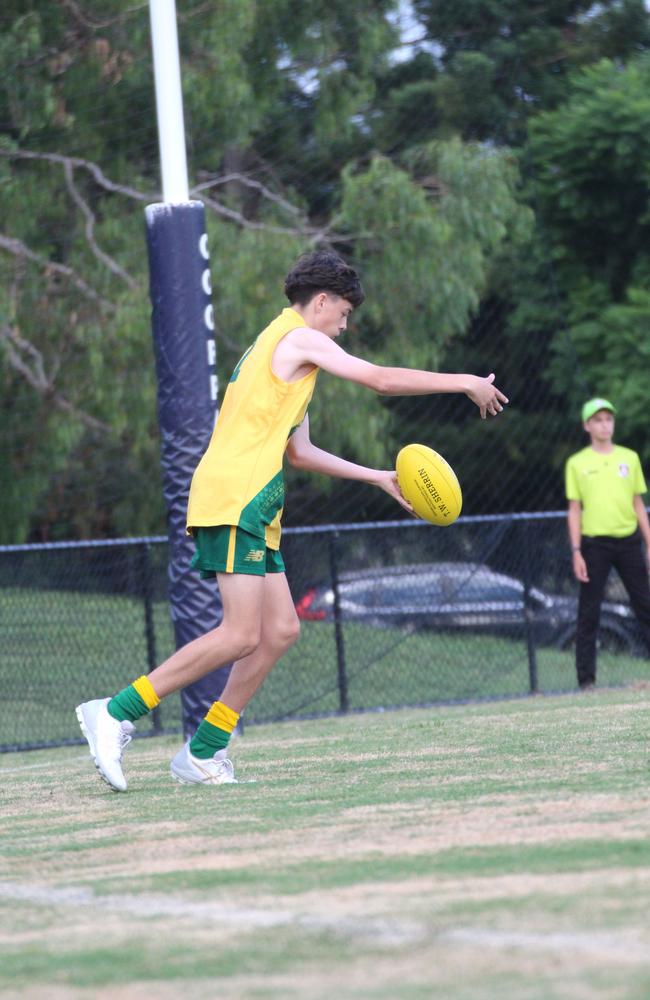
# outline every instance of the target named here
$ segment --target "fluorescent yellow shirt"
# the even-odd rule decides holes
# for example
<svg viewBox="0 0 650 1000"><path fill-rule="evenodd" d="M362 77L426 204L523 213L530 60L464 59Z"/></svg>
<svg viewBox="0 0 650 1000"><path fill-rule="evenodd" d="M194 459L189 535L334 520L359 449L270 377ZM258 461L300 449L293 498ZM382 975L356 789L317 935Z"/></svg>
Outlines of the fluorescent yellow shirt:
<svg viewBox="0 0 650 1000"><path fill-rule="evenodd" d="M580 501L582 505L581 531L584 536L605 536L622 537L629 536L637 529L638 523L633 504L634 495L645 493L647 488L637 453L630 449L615 445L611 453L605 454L598 453L590 445L569 458L565 468L566 495L568 500Z"/></svg>
<svg viewBox="0 0 650 1000"><path fill-rule="evenodd" d="M272 371L271 364L274 349L283 337L293 329L305 326L304 319L290 307L286 309L263 331L237 364L228 385L210 443L193 476L189 497L187 520L188 531L195 527L227 525L239 526L256 536L264 539L267 547L278 550L280 541L280 519L284 502L283 456L290 434L303 422L315 385L318 369L295 382L285 382Z"/></svg>

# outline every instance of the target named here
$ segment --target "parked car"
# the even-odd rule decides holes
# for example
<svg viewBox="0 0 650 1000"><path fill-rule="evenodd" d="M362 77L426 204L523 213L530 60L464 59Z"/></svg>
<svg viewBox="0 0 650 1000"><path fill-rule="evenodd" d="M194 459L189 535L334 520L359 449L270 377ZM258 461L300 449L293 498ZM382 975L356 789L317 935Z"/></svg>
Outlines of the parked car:
<svg viewBox="0 0 650 1000"><path fill-rule="evenodd" d="M533 627L535 640L541 644L569 648L574 642L577 611L577 598L546 593L535 587L530 588L526 607L524 583L520 580L494 571L486 565L460 562L442 562L367 569L341 573L339 581L339 615L342 622L358 621L371 626L444 631L464 631L515 636L523 634L529 621ZM631 608L625 603L603 602L599 640L601 648L647 655ZM334 591L330 585L310 587L296 603L297 614L302 620L333 621L335 613Z"/></svg>

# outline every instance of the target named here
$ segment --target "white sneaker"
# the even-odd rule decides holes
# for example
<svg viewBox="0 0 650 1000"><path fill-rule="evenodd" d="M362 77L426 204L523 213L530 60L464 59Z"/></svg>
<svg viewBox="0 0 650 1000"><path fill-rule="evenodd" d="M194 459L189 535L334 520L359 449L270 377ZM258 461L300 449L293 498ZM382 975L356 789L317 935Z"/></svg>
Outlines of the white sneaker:
<svg viewBox="0 0 650 1000"><path fill-rule="evenodd" d="M75 710L81 729L89 744L90 754L101 777L116 791L126 791L127 783L121 768L121 758L124 749L131 740L135 728L129 720L121 722L113 718L107 711L107 705L110 699L106 698L80 704Z"/></svg>
<svg viewBox="0 0 650 1000"><path fill-rule="evenodd" d="M188 741L175 756L172 761L170 767L172 778L183 784L210 784L237 783L232 762L226 756L227 752L225 748L215 753L213 757L206 759L200 759L191 754Z"/></svg>

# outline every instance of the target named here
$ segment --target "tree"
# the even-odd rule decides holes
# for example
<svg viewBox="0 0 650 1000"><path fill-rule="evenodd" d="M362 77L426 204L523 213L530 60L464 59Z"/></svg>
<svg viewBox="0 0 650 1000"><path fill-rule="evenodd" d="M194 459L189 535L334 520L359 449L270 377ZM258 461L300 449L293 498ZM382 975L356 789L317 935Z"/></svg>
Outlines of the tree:
<svg viewBox="0 0 650 1000"><path fill-rule="evenodd" d="M624 60L650 43L649 21L643 0L605 0L601 4L588 0L558 0L545 4L527 4L512 0L467 0L461 4L446 0L414 0L414 7L425 29L427 39L437 47L444 72L439 76L437 102L442 117L469 138L492 138L501 142L519 145L524 138L527 121L541 110L557 107L568 95L570 72L603 56Z"/></svg>
<svg viewBox="0 0 650 1000"><path fill-rule="evenodd" d="M42 537L163 530L159 483L154 377L148 316L146 260L141 209L158 198L158 160L147 6L97 0L90 9L80 0L7 0L0 15L0 209L4 230L0 237L0 454L7 458L0 471L0 540ZM362 132L353 117L372 97L374 64L392 43L393 31L385 15L394 3L365 3L351 13L348 4L316 2L297 8L285 0L262 6L250 0L226 0L218 5L188 4L178 13L191 170L197 181L194 191L207 205L217 292L217 320L224 371L266 319L288 263L311 242L323 239L329 222L326 204L344 160ZM294 147L301 155L272 164L264 156L274 145L280 124L289 136L295 119L301 132ZM303 210L308 202L317 203L325 225L310 225ZM322 163L321 181L304 167L310 159ZM308 67L316 67L317 88L310 88ZM280 105L284 120L274 117Z"/></svg>
<svg viewBox="0 0 650 1000"><path fill-rule="evenodd" d="M606 59L578 74L573 81L571 97L560 110L539 115L531 124L528 156L533 176L532 190L543 222L556 246L555 257L565 288L575 288L572 309L577 309L585 279L592 287L586 298L593 298L595 284L600 285L605 296L619 302L637 273L644 280L648 273L649 202L650 124L650 57L646 56L623 67ZM591 308L586 300L584 308Z"/></svg>
<svg viewBox="0 0 650 1000"><path fill-rule="evenodd" d="M566 405L581 370L592 371L591 343L602 317L640 329L647 278L643 181L646 69L620 62L647 45L648 15L638 0L591 4L565 1L533 8L503 0L462 4L415 2L424 37L408 59L395 60L397 0L225 1L214 5L192 0L178 7L192 194L206 204L211 247L220 380L282 301L282 277L297 253L323 243L340 249L361 268L369 299L356 320L350 347L386 363L482 371L488 363L514 387L507 439L500 429L477 432L471 405L462 400L372 400L367 393L323 377L312 411L315 436L326 447L385 465L405 439L450 442L470 491L474 511L539 503L540 490L527 475L526 440L549 426L549 409ZM142 208L160 197L147 7L119 0L6 0L0 16L0 532L3 541L163 530ZM328 517L325 486L300 480L297 519ZM517 479L505 499L497 473L486 474L480 450L485 440ZM563 435L558 417L539 466L539 476L554 477ZM583 77L570 74L604 55L617 58ZM347 508L375 517L377 500ZM517 161L526 175L539 174L523 193ZM574 362L561 352L574 343Z"/></svg>
<svg viewBox="0 0 650 1000"><path fill-rule="evenodd" d="M0 207L6 228L0 244L3 281L1 355L8 481L21 481L22 503L17 504L15 488L4 490L3 530L7 539L23 538L35 523L42 538L76 534L152 531L163 526L161 503L150 504L148 483L158 497L158 455L141 208L157 198L157 158L146 9L95 3L92 14L78 2L31 0L27 6L10 3L2 10L5 43L0 51L0 106L5 124L0 159L5 181L0 191ZM381 358L397 354L390 340L402 336L397 302L409 300L410 363L433 363L439 351L427 338L433 327L440 342L459 334L485 283L486 259L503 238L514 209L511 167L486 151L464 151L458 143L420 151L398 167L381 157L369 163L371 106L397 36L387 16L395 3L316 2L299 8L285 0L266 5L238 0L207 9L197 3L180 12L180 29L191 166L207 208L213 264L221 379L278 303L284 272L300 250L325 239L347 247L363 265L372 299L361 328ZM391 413L378 408L372 418L358 401L358 419L344 432L332 419L322 419L322 443L361 454L367 445L361 429L374 425L377 457L394 446L381 435ZM425 253L406 286L378 299L390 270L421 236ZM325 402L352 404L353 390L325 388ZM495 199L492 213L471 206L488 194ZM434 275L425 255L438 256L441 267ZM7 444L10 437L23 441L19 454Z"/></svg>
<svg viewBox="0 0 650 1000"><path fill-rule="evenodd" d="M640 318L645 312L650 271L650 180L647 167L650 162L650 57L645 55L624 68L605 60L575 77L572 97L561 112L547 113L531 124L530 155L535 166L534 196L553 247L553 254L559 287L567 303L568 333L589 384L597 391L605 393L604 379L621 390L623 372L614 365L603 367L603 351L607 346L613 358L621 354L614 349L613 330L622 343L636 342L641 353L649 337ZM558 383L567 386L562 370L567 351L560 336L554 341L558 361L553 372Z"/></svg>

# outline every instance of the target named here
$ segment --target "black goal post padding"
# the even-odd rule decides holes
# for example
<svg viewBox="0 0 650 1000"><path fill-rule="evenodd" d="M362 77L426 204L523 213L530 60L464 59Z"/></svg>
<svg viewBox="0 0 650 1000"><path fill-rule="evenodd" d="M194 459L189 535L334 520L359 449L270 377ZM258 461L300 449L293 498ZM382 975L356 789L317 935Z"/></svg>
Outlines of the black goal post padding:
<svg viewBox="0 0 650 1000"><path fill-rule="evenodd" d="M169 558L169 591L176 646L180 647L218 625L222 617L222 608L216 582L202 580L189 564L194 550L192 539L186 535L186 513L189 487L192 475L209 442L217 410L216 353L208 250L204 208L200 201L180 204L155 204L147 206L145 213L150 272L150 290L152 305L152 325L155 353L163 487L168 516ZM187 737L194 731L207 710L223 691L230 669L229 664L185 688L181 695L184 733Z"/></svg>

